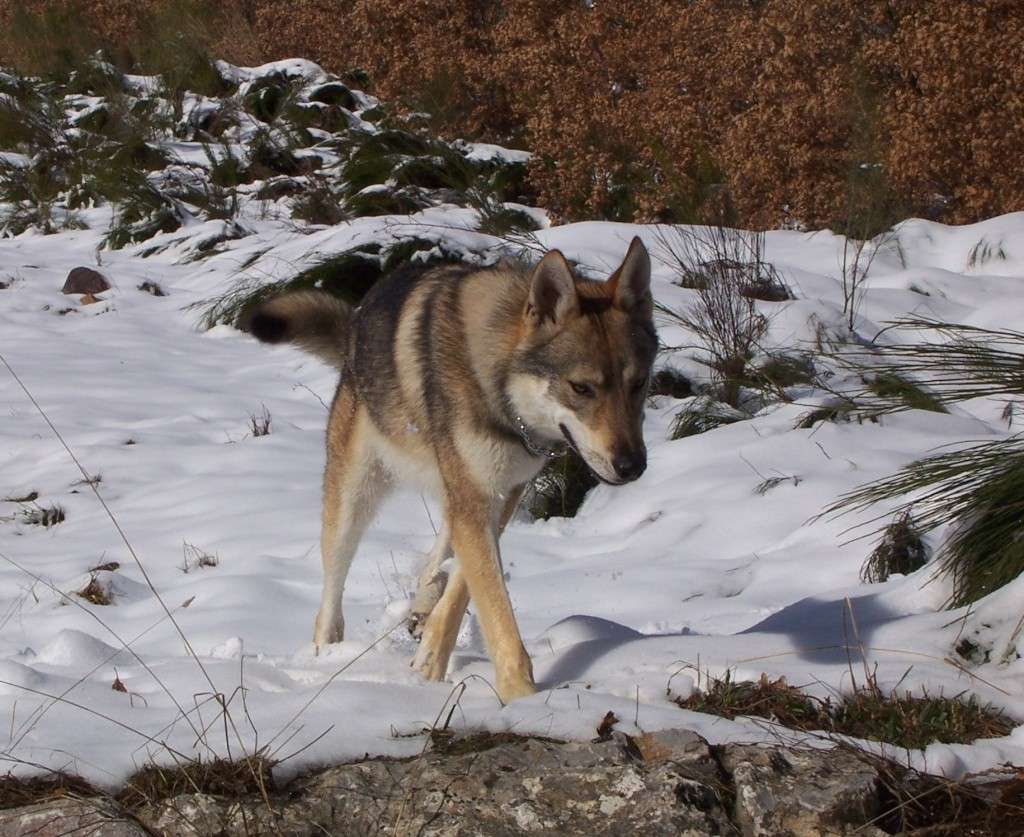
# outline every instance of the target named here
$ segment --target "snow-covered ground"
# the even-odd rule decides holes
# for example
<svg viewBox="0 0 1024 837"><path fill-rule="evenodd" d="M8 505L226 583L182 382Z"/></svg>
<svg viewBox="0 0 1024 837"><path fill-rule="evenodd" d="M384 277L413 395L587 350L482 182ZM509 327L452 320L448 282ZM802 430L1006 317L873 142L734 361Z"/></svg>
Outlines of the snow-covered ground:
<svg viewBox="0 0 1024 837"><path fill-rule="evenodd" d="M147 760L267 748L290 769L373 754L409 755L424 747L423 730L450 717L452 726L588 739L608 709L627 731L689 726L714 742L778 738L764 722L724 720L680 710L670 700L692 690L697 672L753 679L766 672L821 695L848 690L869 666L883 688L981 696L1024 721L1024 661L1003 652L1024 609L1024 578L963 613L939 609L950 590L926 570L874 586L857 580L871 540L849 541L843 530L859 519L812 520L836 496L947 443L1008 434L1001 403L978 400L943 414L909 411L869 423L827 423L794 430L815 393L703 435L669 442L668 427L681 402L661 396L648 412L649 471L634 485L594 488L576 519L515 520L502 540L510 592L536 670L538 694L502 707L488 684L493 672L472 619L467 621L446 683L425 683L407 666L415 648L401 623L439 511L431 499L400 491L388 501L362 544L345 594L347 640L316 657L310 642L320 583L318 532L323 427L336 376L317 361L289 347L270 349L224 325L203 333L189 304L223 292L257 253L265 274L282 275L311 254L339 251L410 221L372 217L304 236L290 224L252 219L253 236L226 243L222 253L194 262L187 241L144 259L136 249L98 251L107 209L82 213L92 229L0 240L0 349L90 475L139 558L138 564L59 440L7 369L0 368L0 499L39 493L36 504L63 506L67 519L49 529L24 522L24 504L0 501L0 758L19 772L38 765L68 769L103 784L114 784ZM1024 213L958 229L912 220L899 227L902 263L894 248L875 259L858 323L862 335L907 312L986 326L1018 327L1024 313ZM771 318L769 345L805 349L820 323L838 329L843 320L838 280L842 240L830 234L781 231L767 234L767 254L799 298L760 306ZM600 273L616 265L634 233L661 253L657 228L583 222L541 230L536 239ZM936 744L910 758L917 766L954 775L1024 760L1023 726L1008 737L966 746ZM469 247L488 243L467 228L471 210L439 207L413 220L418 232ZM116 287L90 306L59 292L69 268L98 263ZM667 305L684 306L694 293L671 284L671 268L656 257L656 296ZM952 650L963 635L992 649L991 662L968 669ZM91 567L119 564L94 573L114 604L97 606L73 595L89 583ZM982 238L1002 249L1002 256L971 267L971 250ZM185 543L218 557L214 567L185 567ZM248 422L265 407L273 419L270 435L253 437ZM663 359L691 373L697 368L682 350ZM168 295L159 298L136 289L144 281L158 282ZM662 324L664 343L684 342L674 326ZM755 489L774 476L793 477L762 494ZM214 692L225 695L231 721L222 720Z"/></svg>

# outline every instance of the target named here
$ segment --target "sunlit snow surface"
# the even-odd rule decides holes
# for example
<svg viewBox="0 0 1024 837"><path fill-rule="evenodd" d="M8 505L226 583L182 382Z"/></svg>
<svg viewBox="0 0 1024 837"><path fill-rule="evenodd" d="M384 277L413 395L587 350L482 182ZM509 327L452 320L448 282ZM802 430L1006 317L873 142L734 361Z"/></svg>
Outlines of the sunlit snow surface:
<svg viewBox="0 0 1024 837"><path fill-rule="evenodd" d="M973 691L1024 721L1024 662L999 660L1024 610L1024 578L976 605L968 616L938 609L950 591L926 571L868 587L857 579L872 540L849 541L845 528L870 516L813 521L836 496L951 441L1003 438L1002 402L978 400L944 415L914 411L870 422L793 427L819 395L768 409L754 419L683 440L666 441L678 401L661 397L648 413L649 468L639 482L620 488L596 487L576 519L513 522L502 542L511 595L536 672L539 694L502 708L489 685L493 673L472 620L467 622L446 683L425 683L407 666L415 647L400 624L439 513L435 501L401 491L388 500L361 546L345 595L347 641L316 656L310 642L320 583L318 533L324 423L336 375L291 347L270 349L225 326L203 333L189 304L223 292L250 259L267 279L287 276L307 259L400 231L442 238L454 249L490 243L472 228L471 210L437 208L410 219L369 218L306 236L271 220L247 220L255 233L205 261L188 261L198 228L168 235L172 248L145 259L135 250L98 252L115 288L89 307L59 292L70 267L95 264L106 212L84 213L93 229L0 241L0 320L0 350L91 474L163 601L158 599L64 448L8 371L0 367L0 498L39 492L38 505L62 505L67 520L49 529L24 523L18 503L0 502L0 753L17 772L56 766L111 785L148 760L268 747L289 769L372 754L409 755L423 748L422 730L449 715L453 726L589 739L606 711L614 710L626 731L688 726L715 742L787 737L759 721L732 722L679 710L669 699L691 691L697 667L714 675L782 677L819 695L848 689L870 667L881 686L949 694ZM875 259L857 329L872 337L884 322L908 313L985 326L1020 328L1024 320L1024 213L959 228L909 220L898 231L903 262L894 248ZM760 305L771 317L770 346L808 348L819 322L838 328L843 319L838 281L842 241L830 233L769 232L766 252L799 299ZM632 235L642 236L655 254L655 296L669 306L685 305L695 293L673 286L654 227L584 223L542 230L537 239L600 274L616 267ZM917 766L954 775L1024 760L1024 728L1008 737L967 746L934 745L911 758ZM105 607L59 597L85 587L92 567L112 562L121 567L98 575L115 604ZM952 649L962 635L991 647L992 661L965 673ZM219 566L183 570L185 542L219 557ZM982 238L1000 245L1006 257L969 267L971 250ZM265 407L272 417L272 433L253 439L248 418ZM662 358L691 374L699 369L683 349ZM145 280L158 282L169 295L160 299L135 289ZM687 343L679 329L661 323L666 345ZM759 495L757 485L773 476L798 477ZM228 699L231 723L219 719L214 691ZM164 604L199 657L191 657Z"/></svg>

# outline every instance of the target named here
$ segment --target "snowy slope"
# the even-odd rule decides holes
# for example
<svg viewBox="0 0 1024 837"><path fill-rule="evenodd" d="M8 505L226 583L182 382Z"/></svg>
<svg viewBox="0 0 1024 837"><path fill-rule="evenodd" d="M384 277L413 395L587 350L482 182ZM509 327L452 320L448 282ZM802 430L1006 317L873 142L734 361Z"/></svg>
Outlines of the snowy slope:
<svg viewBox="0 0 1024 837"><path fill-rule="evenodd" d="M679 710L668 698L689 693L696 673L782 676L818 695L847 690L864 669L859 650L848 653L850 608L866 658L883 687L980 695L1024 721L1024 661L998 659L1024 609L1024 579L983 601L968 614L937 610L949 591L927 571L866 587L857 578L871 540L850 541L843 531L858 519L812 520L835 496L949 442L1006 436L999 405L980 400L945 415L912 411L865 423L793 428L816 395L699 436L667 442L667 430L680 402L662 396L648 414L649 469L639 482L620 488L597 487L577 518L513 522L503 541L509 588L541 689L537 695L502 708L487 683L493 673L472 621L464 629L447 684L425 683L407 667L414 648L400 623L438 512L434 501L401 491L388 501L360 550L346 591L347 641L316 658L309 640L319 593L318 511L323 429L335 378L331 370L292 348L269 349L225 325L202 333L190 304L224 291L256 252L267 275L314 253L336 252L409 223L457 248L487 245L464 209L439 207L409 219L368 218L305 236L274 220L250 219L254 233L204 261L185 261L186 244L143 259L136 249L98 251L106 210L85 213L92 229L0 239L0 350L87 469L199 660L195 660L72 460L12 376L0 367L0 498L39 493L37 505L62 505L67 520L48 529L23 521L24 504L0 502L0 753L18 771L57 766L112 785L145 760L267 746L280 757L305 747L284 769L372 754L412 754L425 746L421 734L457 699L452 725L587 739L609 708L623 718L622 730L690 726L711 740L761 740L778 735L762 722L731 722ZM903 258L883 253L874 264L857 330L870 335L884 322L909 312L988 326L1019 326L1024 309L1024 213L958 229L912 220L899 229ZM772 318L770 343L805 347L820 322L837 328L842 320L838 275L842 241L831 233L768 233L767 254L799 298L761 306ZM658 230L630 225L584 223L544 229L537 238L600 274L617 264L634 233L659 252ZM1007 738L963 746L933 745L913 758L917 765L954 775L1024 759L1024 727ZM116 287L88 307L59 292L68 269L97 262ZM958 637L977 632L997 650L991 662L967 672L952 653ZM114 597L110 607L58 595L84 589L92 567L115 562L96 578ZM671 285L671 269L656 258L656 295L667 305L685 305L694 293ZM218 566L183 569L184 542L219 557ZM972 266L971 252L981 238L997 243L1004 255ZM272 433L255 439L247 425L265 406L272 418ZM233 726L219 722L213 691L227 695ZM159 282L168 295L158 298L135 289L144 280ZM771 476L795 477L760 495L754 489ZM691 371L696 366L681 352L664 360ZM663 342L680 343L676 327L663 324Z"/></svg>

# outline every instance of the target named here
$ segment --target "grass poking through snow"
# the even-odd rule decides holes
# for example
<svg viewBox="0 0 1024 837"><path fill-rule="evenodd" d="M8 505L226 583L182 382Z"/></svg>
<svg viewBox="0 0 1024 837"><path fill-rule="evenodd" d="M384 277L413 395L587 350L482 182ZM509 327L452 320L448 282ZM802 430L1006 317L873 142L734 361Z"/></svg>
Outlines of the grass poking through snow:
<svg viewBox="0 0 1024 837"><path fill-rule="evenodd" d="M912 749L921 749L934 742L967 744L979 739L1006 736L1012 731L1014 724L1001 710L980 702L976 697L885 694L873 681L850 694L822 700L807 695L781 678L772 681L764 674L758 681L736 681L728 670L723 678L707 678L705 687L675 701L681 708L732 719L741 716L760 717L793 729L822 732L884 742Z"/></svg>
<svg viewBox="0 0 1024 837"><path fill-rule="evenodd" d="M17 808L38 803L68 798L83 798L99 796L99 793L81 778L58 772L42 777L22 778L9 773L0 777L0 810Z"/></svg>
<svg viewBox="0 0 1024 837"><path fill-rule="evenodd" d="M99 581L98 575L94 573L85 587L75 593L93 605L102 606L108 606L113 605L114 601L108 588Z"/></svg>
<svg viewBox="0 0 1024 837"><path fill-rule="evenodd" d="M253 437L262 437L270 434L272 425L272 416L264 404L259 415L255 414L250 415L250 429Z"/></svg>
<svg viewBox="0 0 1024 837"><path fill-rule="evenodd" d="M861 580L867 583L878 583L886 581L892 573L908 575L924 566L928 556L927 549L909 513L905 511L896 516L892 522L886 526L878 543L863 565L861 572Z"/></svg>
<svg viewBox="0 0 1024 837"><path fill-rule="evenodd" d="M211 568L217 567L220 562L219 556L208 552L188 542L183 542L183 562L181 568L182 572L186 574L194 569Z"/></svg>
<svg viewBox="0 0 1024 837"><path fill-rule="evenodd" d="M24 509L21 513L22 522L29 525L38 525L45 528L49 528L63 522L66 518L66 514L63 508L57 504L53 504L46 506L36 506Z"/></svg>

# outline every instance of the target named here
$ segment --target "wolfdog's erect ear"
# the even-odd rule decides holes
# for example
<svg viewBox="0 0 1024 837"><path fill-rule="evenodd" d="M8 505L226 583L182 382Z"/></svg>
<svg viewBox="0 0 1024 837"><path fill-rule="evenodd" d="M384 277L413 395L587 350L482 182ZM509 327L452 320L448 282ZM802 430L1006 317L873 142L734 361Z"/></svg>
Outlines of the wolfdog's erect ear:
<svg viewBox="0 0 1024 837"><path fill-rule="evenodd" d="M563 325L566 319L579 310L579 301L571 269L561 251L553 250L547 253L535 267L531 277L531 284L526 316L536 328L542 326L548 321L557 326Z"/></svg>
<svg viewBox="0 0 1024 837"><path fill-rule="evenodd" d="M651 264L647 249L639 237L634 236L622 264L607 281L612 285L615 306L623 310L632 311L642 316L653 316L653 306L650 288Z"/></svg>

